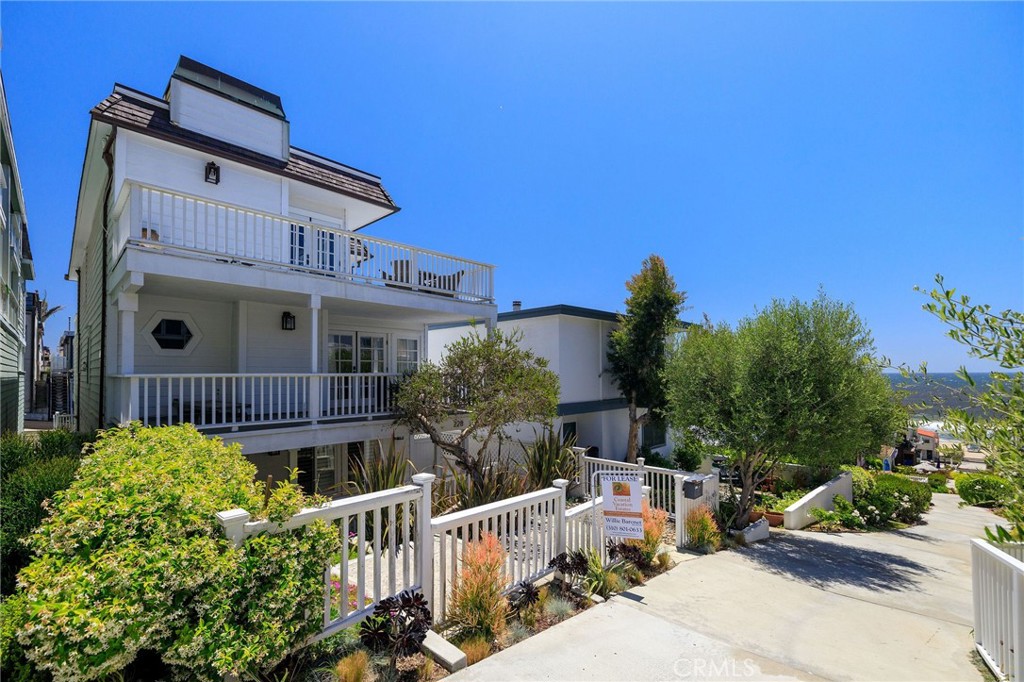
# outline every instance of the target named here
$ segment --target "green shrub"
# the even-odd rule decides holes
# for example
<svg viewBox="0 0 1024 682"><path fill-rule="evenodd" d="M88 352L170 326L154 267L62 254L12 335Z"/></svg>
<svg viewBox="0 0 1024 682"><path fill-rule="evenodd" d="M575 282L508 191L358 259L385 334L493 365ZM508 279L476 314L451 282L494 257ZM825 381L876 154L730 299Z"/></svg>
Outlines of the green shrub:
<svg viewBox="0 0 1024 682"><path fill-rule="evenodd" d="M83 454L83 448L95 438L90 434L82 434L60 429L43 431L38 433L37 455L39 459L44 460L59 457L67 457L80 458Z"/></svg>
<svg viewBox="0 0 1024 682"><path fill-rule="evenodd" d="M55 494L71 485L79 464L79 460L66 457L59 457L21 467L8 476L0 489L0 516L3 520L0 526L0 564L2 568L2 594L13 594L17 575L31 560L30 550L20 541L36 529L47 513L43 503Z"/></svg>
<svg viewBox="0 0 1024 682"><path fill-rule="evenodd" d="M255 467L241 456L240 447L205 438L191 425L145 429L135 425L103 432L71 487L54 495L53 513L30 538L30 547L39 556L20 574L25 599L32 605L27 627L19 630L18 639L30 660L57 679L95 679L119 673L143 651L157 651L179 678L217 679L226 674L254 674L274 666L294 646L318 630L323 606L323 571L329 556L340 549L336 531L319 521L296 532L255 535L237 549L224 535L215 514L238 506L257 514L263 507L263 486L254 481ZM262 514L280 523L307 500L292 482L279 483Z"/></svg>
<svg viewBox="0 0 1024 682"><path fill-rule="evenodd" d="M866 469L874 471L881 471L883 468L883 463L880 457L867 457L865 460L865 465Z"/></svg>
<svg viewBox="0 0 1024 682"><path fill-rule="evenodd" d="M0 604L0 671L3 680L14 682L25 682L38 679L41 677L25 656L24 652L16 637L17 632L24 626L29 609L29 606L22 595L16 595L4 599Z"/></svg>
<svg viewBox="0 0 1024 682"><path fill-rule="evenodd" d="M842 469L848 471L852 474L853 498L855 502L869 493L874 488L874 480L871 474L863 468L856 466L843 466Z"/></svg>
<svg viewBox="0 0 1024 682"><path fill-rule="evenodd" d="M935 472L928 475L928 483L931 490L937 493L946 493L950 492L949 488L947 484L948 479L947 475L941 472Z"/></svg>
<svg viewBox="0 0 1024 682"><path fill-rule="evenodd" d="M866 523L861 514L843 495L834 495L833 500L834 511L828 511L821 508L811 508L810 513L818 522L822 529L829 532L847 529L856 530L865 528Z"/></svg>
<svg viewBox="0 0 1024 682"><path fill-rule="evenodd" d="M677 445L673 451L672 455L676 465L680 470L691 472L698 472L703 465L704 457L702 450L696 447L688 447L685 445Z"/></svg>
<svg viewBox="0 0 1024 682"><path fill-rule="evenodd" d="M986 507L1001 506L1009 499L1012 492L1012 488L1009 482L1000 477L992 475L973 475L960 477L956 481L956 490L964 502L969 505Z"/></svg>
<svg viewBox="0 0 1024 682"><path fill-rule="evenodd" d="M5 479L16 470L27 464L36 460L37 443L23 434L10 431L3 433L0 437L0 476Z"/></svg>
<svg viewBox="0 0 1024 682"><path fill-rule="evenodd" d="M916 482L898 474L881 474L876 477L873 490L856 504L856 508L869 526L881 527L893 521L905 523L916 523L930 505L932 492L927 484Z"/></svg>

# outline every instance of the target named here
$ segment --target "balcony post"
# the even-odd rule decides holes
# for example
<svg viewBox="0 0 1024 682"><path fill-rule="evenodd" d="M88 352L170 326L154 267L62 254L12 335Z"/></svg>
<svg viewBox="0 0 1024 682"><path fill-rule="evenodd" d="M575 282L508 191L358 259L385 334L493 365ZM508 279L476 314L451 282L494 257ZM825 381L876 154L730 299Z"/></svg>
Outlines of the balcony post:
<svg viewBox="0 0 1024 682"><path fill-rule="evenodd" d="M118 371L122 376L128 377L134 373L135 314L138 310L138 295L131 293L120 293L117 298L118 321L120 336L120 353ZM122 378L119 396L120 400L118 422L123 423L131 420L137 403L133 402L133 392L137 401L137 383L132 381L133 390L124 390L126 381Z"/></svg>

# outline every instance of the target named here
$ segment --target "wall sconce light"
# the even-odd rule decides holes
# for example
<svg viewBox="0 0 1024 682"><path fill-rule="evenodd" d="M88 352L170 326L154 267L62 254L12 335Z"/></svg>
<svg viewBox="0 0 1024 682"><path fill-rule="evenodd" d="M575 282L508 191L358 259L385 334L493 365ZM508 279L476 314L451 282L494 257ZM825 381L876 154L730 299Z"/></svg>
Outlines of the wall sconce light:
<svg viewBox="0 0 1024 682"><path fill-rule="evenodd" d="M282 330L292 331L296 329L296 319L294 315L289 312L283 312L281 322L281 326Z"/></svg>
<svg viewBox="0 0 1024 682"><path fill-rule="evenodd" d="M215 163L211 161L206 164L205 169L205 181L208 183L219 184L220 180L220 167Z"/></svg>

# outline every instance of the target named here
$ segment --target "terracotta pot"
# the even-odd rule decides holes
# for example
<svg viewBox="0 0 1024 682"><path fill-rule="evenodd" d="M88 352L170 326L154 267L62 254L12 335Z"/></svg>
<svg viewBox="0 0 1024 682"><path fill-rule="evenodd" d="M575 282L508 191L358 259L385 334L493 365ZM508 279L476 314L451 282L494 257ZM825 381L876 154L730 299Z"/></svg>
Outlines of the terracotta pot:
<svg viewBox="0 0 1024 682"><path fill-rule="evenodd" d="M756 510L750 512L749 519L749 523L753 523L759 520L764 516L764 512Z"/></svg>
<svg viewBox="0 0 1024 682"><path fill-rule="evenodd" d="M784 512L764 511L764 516L768 521L770 526L777 527L784 525Z"/></svg>

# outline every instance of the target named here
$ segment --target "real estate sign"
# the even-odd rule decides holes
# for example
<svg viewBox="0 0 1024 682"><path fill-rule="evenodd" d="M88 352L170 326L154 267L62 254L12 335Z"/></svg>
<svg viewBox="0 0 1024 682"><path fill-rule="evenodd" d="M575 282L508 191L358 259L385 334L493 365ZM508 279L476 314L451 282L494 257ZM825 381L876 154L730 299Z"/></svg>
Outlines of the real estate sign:
<svg viewBox="0 0 1024 682"><path fill-rule="evenodd" d="M601 479L604 526L606 537L637 539L643 539L643 523L641 510L642 490L641 476L638 474L627 473L623 474L602 474Z"/></svg>

